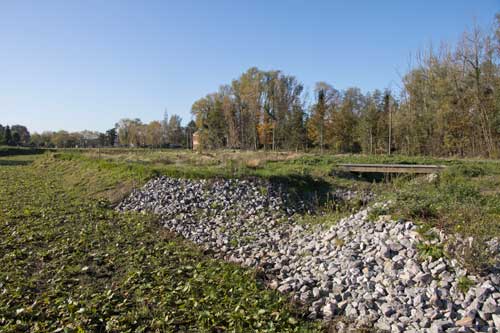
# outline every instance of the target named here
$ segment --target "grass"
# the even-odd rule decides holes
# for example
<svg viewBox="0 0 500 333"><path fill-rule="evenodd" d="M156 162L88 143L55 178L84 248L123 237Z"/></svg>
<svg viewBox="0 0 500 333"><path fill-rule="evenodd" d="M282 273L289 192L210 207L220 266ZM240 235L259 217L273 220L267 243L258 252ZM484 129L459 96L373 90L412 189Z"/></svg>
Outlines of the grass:
<svg viewBox="0 0 500 333"><path fill-rule="evenodd" d="M113 150L101 150L90 149L86 150L65 150L51 155L54 159L70 161L78 161L87 165L98 165L102 168L109 168L145 173L149 177L160 174L172 177L196 179L201 178L248 178L257 177L264 178L283 187L291 196L292 200L303 200L315 206L322 214L325 210L345 213L358 203L345 203L344 207L337 207L326 209L332 202L329 197L331 190L347 188L365 190L371 189L375 186L372 181L336 177L332 172L335 164L350 158L346 156L340 157L323 156L319 161L317 156L300 154L253 152L234 152L226 151L203 154L180 150L119 149ZM384 185L380 182L377 186Z"/></svg>
<svg viewBox="0 0 500 333"><path fill-rule="evenodd" d="M10 162L0 165L0 326L2 332L30 331L35 332L59 331L70 332L218 332L229 331L294 332L321 331L319 324L305 321L299 309L284 296L264 288L257 272L210 258L193 245L167 232L159 226L152 216L128 213L123 215L112 210L106 196L113 187L132 180L139 184L155 173L151 170L138 166L125 166L50 155L42 157L26 156L4 157L0 160Z"/></svg>
<svg viewBox="0 0 500 333"><path fill-rule="evenodd" d="M378 207L373 207L369 213L368 214L368 220L372 222L376 222L381 215L387 215L388 213L388 209L384 207L376 206Z"/></svg>
<svg viewBox="0 0 500 333"><path fill-rule="evenodd" d="M0 146L0 156L7 156L24 155L28 155L41 154L46 151L45 150L37 148L31 147L22 147L4 146Z"/></svg>
<svg viewBox="0 0 500 333"><path fill-rule="evenodd" d="M470 246L453 249L457 253L450 253L460 260L468 268L479 273L485 270L493 264L496 253L489 253L484 245L489 239L500 237L500 164L496 162L464 162L460 164L452 165L440 174L437 181L430 183L423 178L414 179L396 182L390 195L394 202L390 212L395 215L418 222L423 226L423 230L427 230L432 227L442 230L451 235L459 235L463 237L472 237L473 241Z"/></svg>
<svg viewBox="0 0 500 333"><path fill-rule="evenodd" d="M318 214L297 214L296 219L298 223L305 224L312 224L331 225L335 224L341 219L347 215L347 213L341 213L335 212L322 213Z"/></svg>
<svg viewBox="0 0 500 333"><path fill-rule="evenodd" d="M458 289L465 295L472 286L474 285L474 281L473 281L466 276L461 276L458 280Z"/></svg>
<svg viewBox="0 0 500 333"><path fill-rule="evenodd" d="M376 192L379 200L393 200L390 207L373 211L370 218L374 220L381 214L415 221L420 225L424 238L434 238L431 228L438 228L450 234L474 238L471 247L449 253L446 244L431 246L422 245L420 251L423 255L439 256L450 255L457 257L472 270L482 271L491 264L492 256L485 250L484 242L500 235L500 162L490 161L374 156L235 152L225 151L202 154L185 151L134 149L90 150L59 150L42 155L21 155L0 158L0 302L0 327L7 332L32 330L42 332L60 329L71 332L84 331L190 331L211 332L226 331L319 331L321 327L302 318L300 310L285 297L264 288L257 272L212 259L191 244L165 232L150 215L118 214L110 208L132 189L157 175L190 178L243 177L262 177L282 185L298 199L304 199L315 205L317 214L302 215L302 223L331 224L360 206L357 201L339 204L329 200L329 193L337 189L370 190ZM336 172L336 163L427 163L448 165L447 169L432 184L423 177L403 176L390 178L346 177ZM337 246L343 246L343 240L337 240Z"/></svg>
<svg viewBox="0 0 500 333"><path fill-rule="evenodd" d="M361 206L358 200L333 204L329 194L337 189L375 192L380 200L391 200L395 203L388 209L371 211L370 219L374 220L381 214L415 221L427 227L436 227L449 233L474 238L478 245L461 251L470 252L463 259L468 266L487 266L491 256L485 254L480 245L492 237L500 237L500 161L441 159L428 157L345 155L323 155L300 153L287 153L218 151L202 154L184 150L116 149L101 150L90 149L86 150L66 150L62 153L53 154L54 158L62 160L76 160L89 166L117 170L121 173L138 174L141 180L160 174L174 177L191 178L227 178L262 177L279 184L291 195L291 205L296 200L303 200L313 207L313 214L299 218L307 223L321 223L332 224ZM389 177L375 174L355 176L343 174L337 171L336 165L341 163L367 163L440 164L448 167L435 182L429 183L422 177L404 175ZM129 183L118 195L125 192L138 184ZM481 264L475 265L474 256L479 256ZM116 187L110 183L111 190Z"/></svg>
<svg viewBox="0 0 500 333"><path fill-rule="evenodd" d="M421 243L417 245L417 251L418 249L420 255L424 258L430 257L436 260L446 256L442 244L433 244Z"/></svg>

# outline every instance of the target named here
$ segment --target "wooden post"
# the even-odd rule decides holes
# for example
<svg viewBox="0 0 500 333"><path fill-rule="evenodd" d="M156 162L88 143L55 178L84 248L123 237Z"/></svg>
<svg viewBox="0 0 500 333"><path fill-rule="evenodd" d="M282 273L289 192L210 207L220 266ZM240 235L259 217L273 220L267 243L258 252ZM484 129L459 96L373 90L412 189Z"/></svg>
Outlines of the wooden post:
<svg viewBox="0 0 500 333"><path fill-rule="evenodd" d="M389 97L388 102L389 121L389 129L388 148L388 155L391 155L392 145L392 119L391 102Z"/></svg>

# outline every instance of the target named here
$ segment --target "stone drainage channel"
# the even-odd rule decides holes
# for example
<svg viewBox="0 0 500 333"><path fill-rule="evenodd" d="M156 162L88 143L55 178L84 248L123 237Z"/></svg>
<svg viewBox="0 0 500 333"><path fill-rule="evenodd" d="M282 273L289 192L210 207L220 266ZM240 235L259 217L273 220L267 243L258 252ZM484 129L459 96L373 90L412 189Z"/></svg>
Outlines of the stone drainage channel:
<svg viewBox="0 0 500 333"><path fill-rule="evenodd" d="M158 214L165 227L213 252L217 257L246 266L263 269L269 280L269 286L283 293L291 293L292 297L307 306L309 319L322 319L343 318L336 326L340 330L356 327L371 328L384 332L500 332L500 275L492 273L482 277L470 275L455 259L424 260L418 255L417 246L421 241L412 222L384 221L370 222L367 217L370 208L362 210L330 227L297 224L293 216L295 210L285 205L286 198L281 191L263 180L190 180L161 177L149 181L141 190L136 190L116 207L119 211L146 211ZM458 281L465 278L473 284L464 295ZM353 195L349 192L337 195Z"/></svg>

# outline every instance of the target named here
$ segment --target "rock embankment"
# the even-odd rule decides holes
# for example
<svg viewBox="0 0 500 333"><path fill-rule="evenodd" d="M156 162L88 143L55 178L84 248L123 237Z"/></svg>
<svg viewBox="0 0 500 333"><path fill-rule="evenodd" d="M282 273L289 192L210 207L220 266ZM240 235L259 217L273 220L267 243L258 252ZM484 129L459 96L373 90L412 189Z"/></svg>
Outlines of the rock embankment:
<svg viewBox="0 0 500 333"><path fill-rule="evenodd" d="M497 332L500 328L500 276L494 273L481 277L470 275L453 259L422 259L417 249L421 241L416 225L411 222L381 220L374 222L368 220L369 209L364 209L330 227L298 224L294 217L295 210L285 206L283 192L263 181L233 180L184 180L161 177L150 181L141 190L135 191L116 208L122 211L128 210L152 212L160 215L165 227L207 248L218 257L247 266L262 268L269 280L269 286L283 293L291 293L293 298L308 306L308 318L329 320L334 317L341 317L338 328L363 327L392 332Z"/></svg>

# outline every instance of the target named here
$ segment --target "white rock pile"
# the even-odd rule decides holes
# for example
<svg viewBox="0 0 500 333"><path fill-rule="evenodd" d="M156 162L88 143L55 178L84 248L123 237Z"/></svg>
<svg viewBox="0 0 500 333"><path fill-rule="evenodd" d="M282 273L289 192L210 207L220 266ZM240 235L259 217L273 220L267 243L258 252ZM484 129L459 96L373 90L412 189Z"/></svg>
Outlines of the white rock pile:
<svg viewBox="0 0 500 333"><path fill-rule="evenodd" d="M500 276L497 271L481 277L469 274L455 259L422 259L416 247L421 241L414 223L380 219L376 223L368 220L368 207L330 227L298 224L293 215L297 211L285 205L286 198L280 190L263 181L235 180L187 180L162 177L149 181L140 191L135 191L116 208L121 211L129 210L154 212L160 216L165 227L207 248L218 257L247 266L262 268L269 280L269 286L283 293L291 293L293 298L308 306L308 318L329 320L333 318L341 318L336 326L340 331L355 327L371 328L384 332L500 332ZM463 289L469 283L468 290Z"/></svg>

